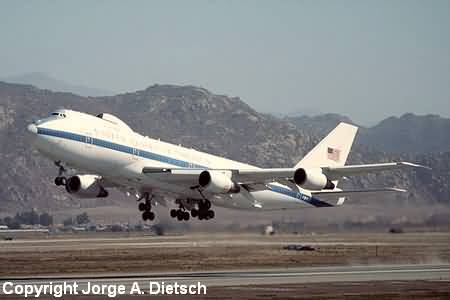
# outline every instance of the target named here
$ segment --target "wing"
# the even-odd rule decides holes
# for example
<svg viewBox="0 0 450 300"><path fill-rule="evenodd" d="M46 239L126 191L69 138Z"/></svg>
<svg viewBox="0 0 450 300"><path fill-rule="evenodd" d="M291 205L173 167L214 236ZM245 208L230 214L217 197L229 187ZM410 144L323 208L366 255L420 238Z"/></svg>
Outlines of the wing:
<svg viewBox="0 0 450 300"><path fill-rule="evenodd" d="M272 182L280 180L287 180L292 179L296 169L290 168L274 168L272 169L259 169L249 170L227 169L208 169L208 171L221 171L230 172L232 180L240 184L260 184ZM207 169L176 168L161 168L143 167L142 173L154 178L158 178L162 180L167 180L171 182L184 182L190 186L194 186L198 185L199 174Z"/></svg>
<svg viewBox="0 0 450 300"><path fill-rule="evenodd" d="M293 184L294 175L297 169L293 168L280 168L258 169L208 169L208 171L216 170L229 172L233 181L239 184L248 185L252 185L263 184L277 181L286 185ZM367 173L406 168L428 168L420 165L407 162L394 162L390 163L371 164L359 165L353 165L337 167L322 167L322 172L331 180L337 180L345 176L358 175ZM171 182L184 183L191 187L198 185L198 178L201 172L207 169L177 168L160 168L144 167L142 173L154 178L158 178L162 180Z"/></svg>

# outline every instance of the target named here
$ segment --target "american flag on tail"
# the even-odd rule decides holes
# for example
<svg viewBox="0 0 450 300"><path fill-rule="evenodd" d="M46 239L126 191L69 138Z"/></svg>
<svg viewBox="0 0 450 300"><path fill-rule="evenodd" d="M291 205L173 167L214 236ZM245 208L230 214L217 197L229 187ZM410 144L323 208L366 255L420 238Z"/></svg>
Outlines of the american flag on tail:
<svg viewBox="0 0 450 300"><path fill-rule="evenodd" d="M340 152L342 152L338 149L333 148L329 147L328 147L327 151L327 155L328 159L338 162L340 159Z"/></svg>

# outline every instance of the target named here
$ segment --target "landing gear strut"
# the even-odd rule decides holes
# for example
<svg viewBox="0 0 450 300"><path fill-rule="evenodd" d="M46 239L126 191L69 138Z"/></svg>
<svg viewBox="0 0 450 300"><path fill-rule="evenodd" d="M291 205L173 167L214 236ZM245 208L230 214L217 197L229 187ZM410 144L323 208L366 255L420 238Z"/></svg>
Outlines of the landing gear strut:
<svg viewBox="0 0 450 300"><path fill-rule="evenodd" d="M145 202L143 202L139 203L138 208L142 213L142 219L145 221L149 220L152 221L155 219L155 215L154 212L151 211L152 206L151 203L151 198L149 193L147 191L141 199L145 199Z"/></svg>

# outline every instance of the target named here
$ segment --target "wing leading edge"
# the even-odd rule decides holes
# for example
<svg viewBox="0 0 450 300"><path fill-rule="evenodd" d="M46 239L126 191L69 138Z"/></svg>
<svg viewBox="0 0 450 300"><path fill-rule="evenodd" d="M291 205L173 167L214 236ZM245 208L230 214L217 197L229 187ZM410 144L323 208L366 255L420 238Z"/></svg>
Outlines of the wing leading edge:
<svg viewBox="0 0 450 300"><path fill-rule="evenodd" d="M176 181L186 181L190 186L198 184L198 177L200 173L206 170L213 171L213 170L229 172L233 181L239 184L262 184L279 181L284 182L288 181L292 182L295 173L297 169L293 168L280 168L258 169L213 169L181 168L162 168L144 167L141 173L154 177L159 177L163 180ZM428 167L408 162L393 162L389 163L369 164L357 165L353 165L334 167L321 167L323 173L331 180L338 180L343 177L368 173L407 168L420 168L429 169Z"/></svg>

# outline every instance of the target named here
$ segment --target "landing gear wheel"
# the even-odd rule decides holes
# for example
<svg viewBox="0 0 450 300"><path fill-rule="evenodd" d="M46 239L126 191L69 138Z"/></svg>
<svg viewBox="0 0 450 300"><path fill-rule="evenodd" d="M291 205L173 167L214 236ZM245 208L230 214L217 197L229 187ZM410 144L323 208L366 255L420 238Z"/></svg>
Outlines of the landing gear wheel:
<svg viewBox="0 0 450 300"><path fill-rule="evenodd" d="M55 185L60 186L65 185L66 183L66 178L61 176L57 176L59 177L56 177L54 181Z"/></svg>
<svg viewBox="0 0 450 300"><path fill-rule="evenodd" d="M183 218L186 222L187 221L190 219L190 214L187 212L183 212Z"/></svg>
<svg viewBox="0 0 450 300"><path fill-rule="evenodd" d="M191 211L191 215L194 219L195 218L199 215L199 211L197 209L193 208Z"/></svg>
<svg viewBox="0 0 450 300"><path fill-rule="evenodd" d="M215 215L214 211L213 210L209 210L207 213L207 215L209 219L213 219Z"/></svg>
<svg viewBox="0 0 450 300"><path fill-rule="evenodd" d="M145 203L139 203L138 207L139 211L142 211L140 212L145 211L147 210L146 207Z"/></svg>
<svg viewBox="0 0 450 300"><path fill-rule="evenodd" d="M153 212L149 211L144 211L142 215L142 219L145 221L149 220L152 221L155 219L155 214Z"/></svg>
<svg viewBox="0 0 450 300"><path fill-rule="evenodd" d="M178 221L182 221L183 219L183 214L181 210L177 211L177 217Z"/></svg>
<svg viewBox="0 0 450 300"><path fill-rule="evenodd" d="M177 210L173 209L170 211L170 215L172 218L176 218L177 216Z"/></svg>

